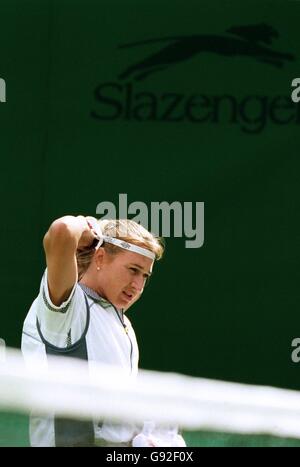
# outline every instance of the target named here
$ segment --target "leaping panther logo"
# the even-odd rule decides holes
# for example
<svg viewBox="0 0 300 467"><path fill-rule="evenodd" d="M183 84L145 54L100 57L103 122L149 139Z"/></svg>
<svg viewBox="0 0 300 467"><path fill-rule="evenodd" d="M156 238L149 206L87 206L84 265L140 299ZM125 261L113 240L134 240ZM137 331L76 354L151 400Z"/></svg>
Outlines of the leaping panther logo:
<svg viewBox="0 0 300 467"><path fill-rule="evenodd" d="M204 35L180 36L150 39L133 43L120 45L120 48L128 48L136 46L162 42L170 42L159 51L149 56L143 60L128 67L124 72L119 75L119 79L126 79L143 80L148 76L152 74L163 70L177 63L188 60L197 55L202 53L209 52L225 56L244 56L253 58L259 61L279 68L283 67L286 61L291 61L295 60L295 56L289 53L281 53L266 46L263 44L271 44L274 38L278 38L279 34L274 28L264 23L260 24L244 26L233 26L226 31L227 35Z"/></svg>

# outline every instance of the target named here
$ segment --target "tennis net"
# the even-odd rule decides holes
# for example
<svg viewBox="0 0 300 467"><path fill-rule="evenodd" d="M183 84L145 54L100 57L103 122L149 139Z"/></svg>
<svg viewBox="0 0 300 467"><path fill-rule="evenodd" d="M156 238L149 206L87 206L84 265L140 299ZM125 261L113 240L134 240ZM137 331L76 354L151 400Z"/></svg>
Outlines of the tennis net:
<svg viewBox="0 0 300 467"><path fill-rule="evenodd" d="M137 379L133 380L116 368L91 362L88 370L85 362L58 357L49 357L46 361L32 355L31 362L25 362L19 350L7 349L5 356L0 362L0 446L28 445L28 417L31 412L41 415L46 415L50 412L59 416L79 420L101 419L105 418L117 423L136 423L141 424L146 420L152 420L160 426L177 425L183 430L185 439L188 446L257 445L281 445L300 446L300 393L296 391L197 378L174 373L165 373L141 370Z"/></svg>

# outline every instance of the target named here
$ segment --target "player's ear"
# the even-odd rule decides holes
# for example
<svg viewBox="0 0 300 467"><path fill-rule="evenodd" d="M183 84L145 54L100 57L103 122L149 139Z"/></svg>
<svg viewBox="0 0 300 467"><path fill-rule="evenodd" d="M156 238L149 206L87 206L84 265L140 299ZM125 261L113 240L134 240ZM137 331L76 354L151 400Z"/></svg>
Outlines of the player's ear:
<svg viewBox="0 0 300 467"><path fill-rule="evenodd" d="M101 247L96 251L95 256L95 260L97 268L101 268L101 267L103 264L106 252L105 252L104 248Z"/></svg>

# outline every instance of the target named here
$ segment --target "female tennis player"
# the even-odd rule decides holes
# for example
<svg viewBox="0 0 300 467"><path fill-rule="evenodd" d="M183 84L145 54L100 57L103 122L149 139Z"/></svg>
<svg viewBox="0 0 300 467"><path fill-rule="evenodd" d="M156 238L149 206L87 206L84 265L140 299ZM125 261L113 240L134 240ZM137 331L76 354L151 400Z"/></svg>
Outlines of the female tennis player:
<svg viewBox="0 0 300 467"><path fill-rule="evenodd" d="M135 376L138 368L138 348L134 331L124 312L141 297L147 280L151 275L155 260L160 260L164 250L162 239L156 237L140 225L130 220L106 220L98 221L92 217L76 216L65 216L54 221L44 237L44 245L47 267L42 278L38 295L31 307L24 323L22 339L22 350L26 360L30 361L30 356L39 354L46 359L48 355L62 355L116 365L126 373ZM30 437L32 446L77 446L81 445L118 446L131 446L132 440L138 433L135 425L113 424L105 420L99 422L73 421L50 416L46 418L32 415L30 422ZM155 446L155 441L149 440L148 445Z"/></svg>

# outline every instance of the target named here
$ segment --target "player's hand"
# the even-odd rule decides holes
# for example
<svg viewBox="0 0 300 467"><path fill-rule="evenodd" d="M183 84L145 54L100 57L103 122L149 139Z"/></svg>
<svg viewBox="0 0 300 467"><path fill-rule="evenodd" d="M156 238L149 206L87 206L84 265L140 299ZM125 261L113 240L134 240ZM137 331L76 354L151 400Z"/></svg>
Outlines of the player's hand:
<svg viewBox="0 0 300 467"><path fill-rule="evenodd" d="M82 222L83 230L78 245L78 250L82 251L83 250L91 248L95 242L96 238L97 240L99 239L99 235L97 233L98 227L98 222L96 218L89 216L86 217L82 216L77 216L80 217L80 221ZM100 231L100 226L99 229Z"/></svg>

